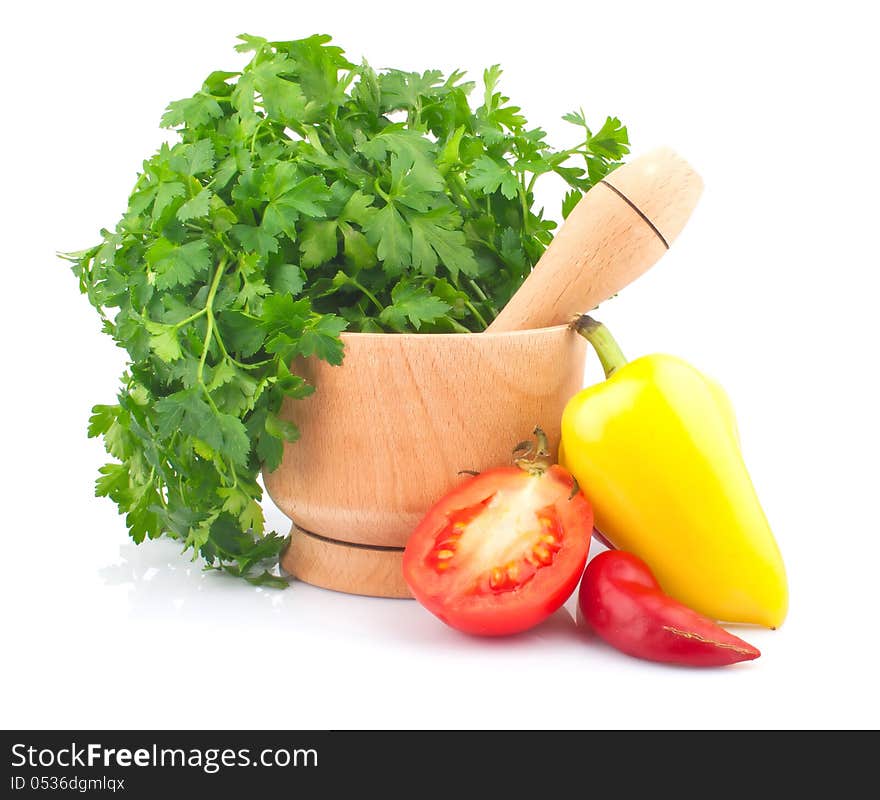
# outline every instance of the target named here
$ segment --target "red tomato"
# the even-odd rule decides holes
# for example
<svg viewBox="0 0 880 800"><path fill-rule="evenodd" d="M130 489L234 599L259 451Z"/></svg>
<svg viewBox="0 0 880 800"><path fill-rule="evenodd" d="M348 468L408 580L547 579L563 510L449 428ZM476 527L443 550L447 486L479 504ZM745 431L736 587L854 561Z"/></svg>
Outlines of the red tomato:
<svg viewBox="0 0 880 800"><path fill-rule="evenodd" d="M492 468L462 483L433 506L410 537L403 558L403 573L413 595L430 611L454 628L473 634L498 635L517 633L536 625L560 607L573 592L586 564L593 523L592 508L580 490L573 494L574 480L564 468L555 464L544 469L527 470L517 466Z"/></svg>

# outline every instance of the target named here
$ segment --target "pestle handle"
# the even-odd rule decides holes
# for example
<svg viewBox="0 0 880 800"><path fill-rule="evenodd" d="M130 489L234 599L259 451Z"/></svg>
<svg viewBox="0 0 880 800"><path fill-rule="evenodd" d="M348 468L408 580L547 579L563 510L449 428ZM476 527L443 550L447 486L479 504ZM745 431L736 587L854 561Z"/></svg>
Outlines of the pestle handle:
<svg viewBox="0 0 880 800"><path fill-rule="evenodd" d="M657 148L618 168L586 193L571 212L544 253L518 290L486 330L492 332L532 329L567 323L575 314L587 312L615 294L650 268L666 251L685 225L702 192L702 180L689 164L669 148Z"/></svg>

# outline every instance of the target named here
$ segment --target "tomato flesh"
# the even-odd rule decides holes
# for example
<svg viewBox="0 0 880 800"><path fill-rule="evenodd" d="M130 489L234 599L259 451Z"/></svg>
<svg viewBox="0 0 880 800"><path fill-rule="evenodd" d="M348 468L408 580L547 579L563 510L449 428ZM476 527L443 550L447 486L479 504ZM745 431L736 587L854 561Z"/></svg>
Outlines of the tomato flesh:
<svg viewBox="0 0 880 800"><path fill-rule="evenodd" d="M413 594L426 608L452 627L474 634L501 635L529 629L559 608L572 593L586 564L593 522L591 506L580 491L573 492L573 478L557 464L538 474L515 467L499 467L467 480L433 506L411 536L404 554L404 575Z"/></svg>

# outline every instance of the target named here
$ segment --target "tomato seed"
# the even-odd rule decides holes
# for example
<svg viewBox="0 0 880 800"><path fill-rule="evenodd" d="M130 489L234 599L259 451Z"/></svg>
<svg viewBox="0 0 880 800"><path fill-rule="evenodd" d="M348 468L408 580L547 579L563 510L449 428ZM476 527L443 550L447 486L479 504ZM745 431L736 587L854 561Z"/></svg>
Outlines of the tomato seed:
<svg viewBox="0 0 880 800"><path fill-rule="evenodd" d="M551 535L544 535L540 537L540 541L553 553L558 552L561 548L561 544L555 536Z"/></svg>
<svg viewBox="0 0 880 800"><path fill-rule="evenodd" d="M497 589L502 588L506 582L506 577L504 572L499 567L495 567L491 571L489 582L491 589Z"/></svg>

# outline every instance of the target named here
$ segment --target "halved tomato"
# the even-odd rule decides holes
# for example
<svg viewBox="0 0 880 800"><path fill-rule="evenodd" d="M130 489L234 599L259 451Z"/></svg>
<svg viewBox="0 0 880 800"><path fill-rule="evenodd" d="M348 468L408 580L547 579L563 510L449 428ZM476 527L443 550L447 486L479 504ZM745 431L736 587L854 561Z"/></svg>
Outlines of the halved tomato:
<svg viewBox="0 0 880 800"><path fill-rule="evenodd" d="M431 612L454 628L476 635L501 635L528 630L558 609L573 592L585 568L593 525L592 507L562 466L520 459L517 466L493 468L463 482L430 509L409 539L403 558L403 574L414 596Z"/></svg>

